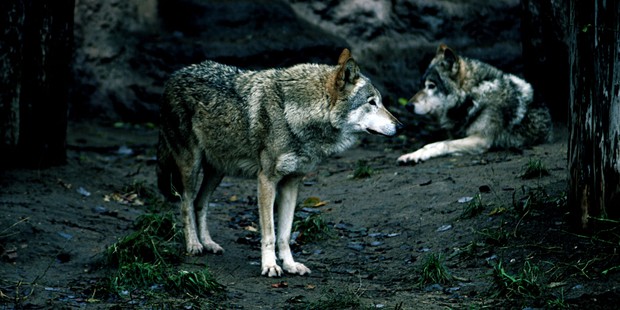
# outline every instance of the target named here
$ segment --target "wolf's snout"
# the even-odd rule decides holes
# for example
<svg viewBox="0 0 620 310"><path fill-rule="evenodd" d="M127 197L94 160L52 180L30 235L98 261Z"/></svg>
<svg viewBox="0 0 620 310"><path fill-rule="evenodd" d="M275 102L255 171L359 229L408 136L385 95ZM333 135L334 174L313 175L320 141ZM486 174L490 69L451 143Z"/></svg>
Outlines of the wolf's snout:
<svg viewBox="0 0 620 310"><path fill-rule="evenodd" d="M396 120L396 134L400 133L400 131L401 133L404 127L405 127L404 124L402 124L397 118Z"/></svg>
<svg viewBox="0 0 620 310"><path fill-rule="evenodd" d="M400 132L404 125L396 118L392 114L385 110L385 114L381 121L373 125L367 127L366 130L368 133L373 134L387 136L393 136Z"/></svg>
<svg viewBox="0 0 620 310"><path fill-rule="evenodd" d="M412 100L409 100L405 106L406 110L411 113L415 113L415 108L414 104Z"/></svg>

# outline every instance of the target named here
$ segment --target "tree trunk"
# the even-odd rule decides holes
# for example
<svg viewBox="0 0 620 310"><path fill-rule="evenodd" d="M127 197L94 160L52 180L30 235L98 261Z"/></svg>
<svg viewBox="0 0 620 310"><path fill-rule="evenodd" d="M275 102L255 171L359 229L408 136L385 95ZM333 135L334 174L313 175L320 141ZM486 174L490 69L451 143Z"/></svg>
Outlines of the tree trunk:
<svg viewBox="0 0 620 310"><path fill-rule="evenodd" d="M568 47L568 36L569 32L568 17L568 6L565 0L521 0L522 16L521 28L524 65L524 78L533 85L535 102L545 104L549 109L554 121L566 124L568 116L569 88Z"/></svg>
<svg viewBox="0 0 620 310"><path fill-rule="evenodd" d="M573 223L582 228L596 228L607 219L620 219L620 213L620 23L618 15L620 7L619 1L594 0L590 1L571 0L569 14L569 57L570 97L568 166L569 174L568 204L573 216Z"/></svg>
<svg viewBox="0 0 620 310"><path fill-rule="evenodd" d="M0 6L2 44L0 48L0 61L2 68L0 75L0 122L0 139L1 165L8 167L23 165L33 167L41 167L65 163L66 157L66 135L68 96L70 77L70 65L72 57L74 0L2 0Z"/></svg>

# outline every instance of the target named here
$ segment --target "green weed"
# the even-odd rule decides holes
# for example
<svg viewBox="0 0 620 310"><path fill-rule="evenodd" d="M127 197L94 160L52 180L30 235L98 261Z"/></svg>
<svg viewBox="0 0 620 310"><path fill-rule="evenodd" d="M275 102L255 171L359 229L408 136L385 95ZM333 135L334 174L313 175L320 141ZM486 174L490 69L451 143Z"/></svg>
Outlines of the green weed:
<svg viewBox="0 0 620 310"><path fill-rule="evenodd" d="M296 216L293 224L293 232L300 232L296 240L297 243L302 244L326 239L332 236L333 234L330 227L321 216L320 213L313 213L308 216L304 218Z"/></svg>
<svg viewBox="0 0 620 310"><path fill-rule="evenodd" d="M544 285L541 277L542 273L539 268L528 261L526 261L520 271L514 275L505 270L501 260L494 266L492 274L494 286L493 291L491 294L496 297L517 298L533 299L542 296L544 289Z"/></svg>
<svg viewBox="0 0 620 310"><path fill-rule="evenodd" d="M423 264L421 268L419 283L420 285L435 284L448 284L452 282L453 277L444 263L444 259L442 258L441 254L436 255L432 253Z"/></svg>
<svg viewBox="0 0 620 310"><path fill-rule="evenodd" d="M505 230L503 226L496 228L486 228L476 232L481 235L485 238L484 243L495 246L502 246L506 245L508 241L510 236L509 232Z"/></svg>
<svg viewBox="0 0 620 310"><path fill-rule="evenodd" d="M371 166L368 165L367 161L363 160L359 160L356 165L353 175L353 178L359 179L371 177L374 172Z"/></svg>
<svg viewBox="0 0 620 310"><path fill-rule="evenodd" d="M486 205L482 202L482 198L480 194L477 194L467 205L460 216L461 219L465 219L472 218L480 214L484 211Z"/></svg>
<svg viewBox="0 0 620 310"><path fill-rule="evenodd" d="M531 158L525 166L525 171L519 176L523 179L530 179L541 178L542 176L546 176L550 174L548 170L542 162L541 160L532 160Z"/></svg>
<svg viewBox="0 0 620 310"><path fill-rule="evenodd" d="M547 300L546 305L548 309L569 309L569 305L566 302L564 296L564 292L563 288L560 292L560 295L553 299Z"/></svg>

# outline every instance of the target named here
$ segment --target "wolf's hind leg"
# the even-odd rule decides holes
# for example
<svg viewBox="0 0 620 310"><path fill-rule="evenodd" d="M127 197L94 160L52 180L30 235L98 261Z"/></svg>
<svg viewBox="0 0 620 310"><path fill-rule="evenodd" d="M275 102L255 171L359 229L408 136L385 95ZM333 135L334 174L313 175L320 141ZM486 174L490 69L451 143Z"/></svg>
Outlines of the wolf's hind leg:
<svg viewBox="0 0 620 310"><path fill-rule="evenodd" d="M310 269L303 264L294 261L290 248L290 239L298 191L298 187L301 180L301 177L296 176L284 178L280 183L279 188L279 193L277 201L278 209L278 240L279 256L283 264L283 269L289 273L302 275L311 273Z"/></svg>
<svg viewBox="0 0 620 310"><path fill-rule="evenodd" d="M179 171L181 176L181 181L183 185L183 192L181 195L181 215L184 228L184 233L186 244L186 250L189 255L200 254L203 250L203 246L198 239L196 218L196 214L194 206L194 201L196 197L196 193L195 191L199 168L196 164L188 167L180 167ZM189 160L185 162L193 162Z"/></svg>
<svg viewBox="0 0 620 310"><path fill-rule="evenodd" d="M197 198L195 201L196 215L197 219L199 240L206 250L215 253L223 253L224 249L220 245L213 241L208 230L207 217L210 198L212 193L222 180L224 175L215 170L213 167L207 164L203 164L203 171L204 173L203 178Z"/></svg>

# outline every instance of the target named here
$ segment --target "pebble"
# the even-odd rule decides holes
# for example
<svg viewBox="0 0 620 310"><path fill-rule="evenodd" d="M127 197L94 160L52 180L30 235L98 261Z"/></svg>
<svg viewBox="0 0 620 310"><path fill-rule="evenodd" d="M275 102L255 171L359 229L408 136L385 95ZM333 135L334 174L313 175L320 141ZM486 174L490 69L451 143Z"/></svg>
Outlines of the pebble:
<svg viewBox="0 0 620 310"><path fill-rule="evenodd" d="M91 195L91 193L84 188L83 187L79 187L77 190L77 192L83 196L87 197Z"/></svg>
<svg viewBox="0 0 620 310"><path fill-rule="evenodd" d="M362 244L358 242L348 243L347 247L357 251L362 251L364 248L363 244Z"/></svg>
<svg viewBox="0 0 620 310"><path fill-rule="evenodd" d="M452 225L448 224L444 225L443 225L436 230L438 232L442 232L447 231L451 229L452 229Z"/></svg>

